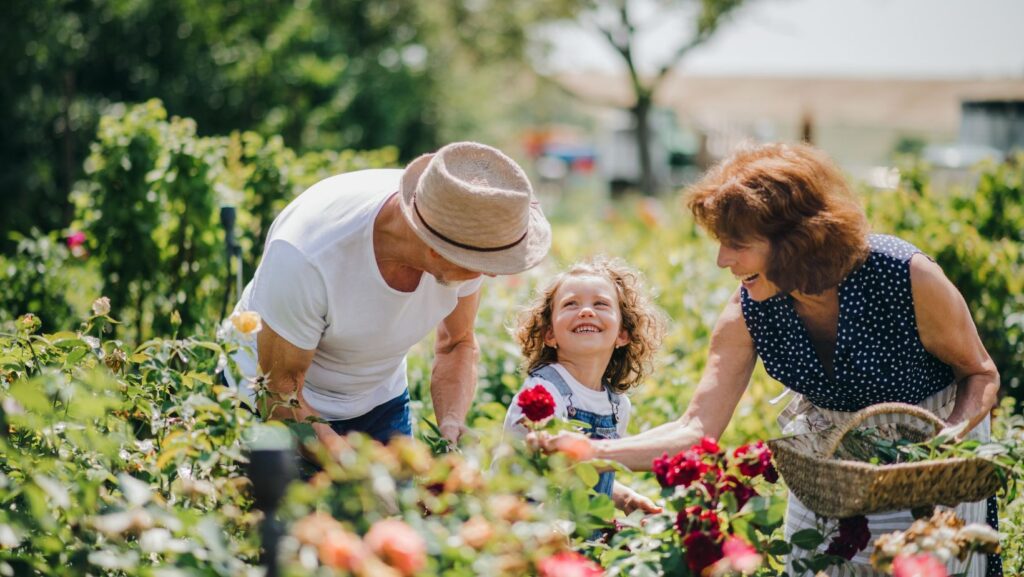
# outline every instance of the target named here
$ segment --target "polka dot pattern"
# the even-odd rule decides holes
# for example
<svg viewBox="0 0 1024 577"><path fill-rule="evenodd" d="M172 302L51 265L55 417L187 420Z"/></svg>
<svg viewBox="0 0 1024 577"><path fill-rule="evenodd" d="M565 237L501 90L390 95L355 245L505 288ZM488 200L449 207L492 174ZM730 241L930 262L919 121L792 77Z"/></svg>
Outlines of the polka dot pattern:
<svg viewBox="0 0 1024 577"><path fill-rule="evenodd" d="M910 281L910 258L920 250L903 240L887 235L870 235L870 254L865 263L851 273L838 287L839 311L837 343L834 355L834 377L827 375L789 294L781 294L761 302L753 301L745 289L741 289L742 312L756 349L769 375L805 397L817 406L831 410L854 411L882 402L901 402L916 404L953 382L954 376L951 369L925 350L918 335Z"/></svg>

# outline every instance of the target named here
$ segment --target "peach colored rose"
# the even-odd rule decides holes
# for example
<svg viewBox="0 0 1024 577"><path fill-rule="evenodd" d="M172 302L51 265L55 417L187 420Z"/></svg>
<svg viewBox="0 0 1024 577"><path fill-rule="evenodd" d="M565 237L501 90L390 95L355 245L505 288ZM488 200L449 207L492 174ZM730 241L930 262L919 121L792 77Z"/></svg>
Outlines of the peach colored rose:
<svg viewBox="0 0 1024 577"><path fill-rule="evenodd" d="M111 307L109 298L105 296L101 296L93 301L92 306L92 311L95 316L104 316L110 313Z"/></svg>
<svg viewBox="0 0 1024 577"><path fill-rule="evenodd" d="M589 439L578 435L562 436L556 439L555 445L558 452L565 454L568 458L574 461L584 461L592 459L594 455L594 449Z"/></svg>
<svg viewBox="0 0 1024 577"><path fill-rule="evenodd" d="M235 312L230 317L231 323L238 332L247 335L259 332L262 328L262 322L259 314L253 311Z"/></svg>
<svg viewBox="0 0 1024 577"><path fill-rule="evenodd" d="M322 564L328 566L349 571L357 570L362 566L367 554L364 545L358 537L342 529L336 529L324 534L318 548L319 557Z"/></svg>
<svg viewBox="0 0 1024 577"><path fill-rule="evenodd" d="M478 550L483 548L491 539L494 533L492 526L487 520L479 516L474 516L468 520L460 527L459 534L464 543L470 547Z"/></svg>
<svg viewBox="0 0 1024 577"><path fill-rule="evenodd" d="M512 495L496 495L491 497L489 501L490 507L494 514L499 518L509 523L513 523L525 520L529 518L531 511L530 506L520 498Z"/></svg>
<svg viewBox="0 0 1024 577"><path fill-rule="evenodd" d="M410 576L423 569L426 564L426 545L422 537L408 525L402 521L395 519L386 519L373 524L365 536L364 541L368 548L391 566L399 570L403 575Z"/></svg>

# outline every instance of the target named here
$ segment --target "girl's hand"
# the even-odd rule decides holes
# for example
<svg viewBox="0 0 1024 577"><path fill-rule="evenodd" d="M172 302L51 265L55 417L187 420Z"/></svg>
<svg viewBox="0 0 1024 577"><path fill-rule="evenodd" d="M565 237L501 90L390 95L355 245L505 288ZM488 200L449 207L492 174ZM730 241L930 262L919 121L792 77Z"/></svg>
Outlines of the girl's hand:
<svg viewBox="0 0 1024 577"><path fill-rule="evenodd" d="M627 515L638 509L642 511L646 514L655 514L663 512L662 508L655 504L652 500L645 496L640 494L626 486L616 482L613 491L612 497L616 507L626 513Z"/></svg>

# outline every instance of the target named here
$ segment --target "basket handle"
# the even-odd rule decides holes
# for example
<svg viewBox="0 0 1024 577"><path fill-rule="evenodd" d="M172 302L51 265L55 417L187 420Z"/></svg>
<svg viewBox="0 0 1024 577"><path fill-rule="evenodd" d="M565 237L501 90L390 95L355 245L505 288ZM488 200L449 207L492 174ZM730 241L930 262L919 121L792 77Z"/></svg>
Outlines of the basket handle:
<svg viewBox="0 0 1024 577"><path fill-rule="evenodd" d="M835 429L828 441L826 455L830 457L835 454L844 437L868 418L882 414L907 414L925 421L934 426L937 435L947 424L929 411L918 406L904 403L893 402L872 405L857 412L846 422Z"/></svg>

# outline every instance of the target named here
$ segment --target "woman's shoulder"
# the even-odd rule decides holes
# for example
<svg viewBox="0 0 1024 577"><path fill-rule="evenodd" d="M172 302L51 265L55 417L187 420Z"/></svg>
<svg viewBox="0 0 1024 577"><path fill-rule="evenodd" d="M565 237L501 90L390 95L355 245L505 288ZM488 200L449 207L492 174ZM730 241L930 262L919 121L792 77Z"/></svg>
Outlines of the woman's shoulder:
<svg viewBox="0 0 1024 577"><path fill-rule="evenodd" d="M900 262L904 263L909 262L913 255L921 252L921 250L911 243L896 236L884 234L873 234L868 237L870 252L869 260L873 260L885 262Z"/></svg>

